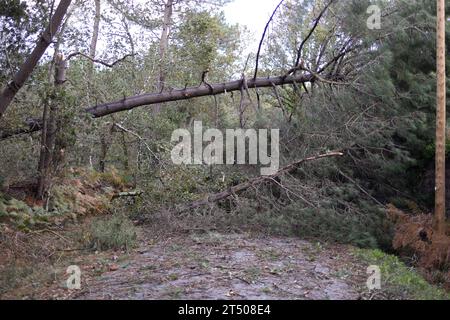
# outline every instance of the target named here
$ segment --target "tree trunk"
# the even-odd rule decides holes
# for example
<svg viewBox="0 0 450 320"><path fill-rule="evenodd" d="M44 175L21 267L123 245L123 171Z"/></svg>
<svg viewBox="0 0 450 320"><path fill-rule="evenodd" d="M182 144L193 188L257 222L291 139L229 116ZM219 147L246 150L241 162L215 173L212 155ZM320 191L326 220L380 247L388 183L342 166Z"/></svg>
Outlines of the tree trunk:
<svg viewBox="0 0 450 320"><path fill-rule="evenodd" d="M47 137L48 127L48 113L49 105L49 100L46 100L45 102L42 119L42 127L40 147L40 156L38 166L38 173L39 175L37 184L36 197L38 199L43 199L44 197L46 181L46 176L47 174L45 168L45 164L48 151L48 146L46 141Z"/></svg>
<svg viewBox="0 0 450 320"><path fill-rule="evenodd" d="M159 56L160 60L159 67L159 73L157 81L157 92L163 92L166 78L167 53L169 42L169 37L170 27L172 22L173 8L173 0L168 0L165 4L164 15L162 29L161 37L159 45ZM161 110L161 104L159 103L154 106L154 114L158 114Z"/></svg>
<svg viewBox="0 0 450 320"><path fill-rule="evenodd" d="M123 166L125 170L129 170L129 157L128 146L125 135L125 132L121 131L121 135L123 154L123 158L124 156L123 162Z"/></svg>
<svg viewBox="0 0 450 320"><path fill-rule="evenodd" d="M61 0L53 16L49 25L39 39L34 49L19 70L14 76L12 81L6 85L0 96L0 117L2 116L19 90L21 89L38 63L40 59L50 44L51 44L56 33L60 27L63 19L72 0Z"/></svg>
<svg viewBox="0 0 450 320"><path fill-rule="evenodd" d="M118 101L97 105L83 110L96 118L97 118L147 105L173 101L186 100L198 97L216 95L240 90L243 84L241 80L231 81L231 82L211 84L209 85L204 84L198 87L190 87L183 89L178 89L162 93L155 93L139 95L122 99ZM316 80L316 76L309 74L297 74L297 75L250 79L246 81L248 88L255 88L270 87L291 84L313 82ZM18 134L30 133L42 130L42 120L27 120L25 124L26 128L11 130L4 130L0 132L0 140L8 138Z"/></svg>
<svg viewBox="0 0 450 320"><path fill-rule="evenodd" d="M101 14L101 7L100 0L95 0L95 15L94 19L93 32L91 40L90 47L89 56L93 59L95 59L98 39L99 33L99 29ZM94 63L95 62L91 61L91 65L89 71L89 79L91 79L94 67Z"/></svg>
<svg viewBox="0 0 450 320"><path fill-rule="evenodd" d="M204 84L198 87L190 87L183 89L179 89L161 93L146 94L122 99L118 101L109 103L101 104L84 110L95 118L103 117L107 115L136 108L140 106L155 104L166 102L191 99L197 97L208 96L231 92L240 90L243 84L243 80L230 81L232 82L212 84L208 85ZM310 82L315 80L315 75L305 74L307 75L284 76L268 78L263 78L249 79L246 84L249 88L272 87L275 85L280 85L291 84L295 82L300 83Z"/></svg>
<svg viewBox="0 0 450 320"><path fill-rule="evenodd" d="M445 37L445 25L446 21L445 12L445 0L437 0L437 90L436 143L436 173L435 212L434 223L436 232L441 235L445 235L446 228L445 179L445 165L446 123L446 68L445 62L446 58Z"/></svg>
<svg viewBox="0 0 450 320"><path fill-rule="evenodd" d="M43 121L43 127L41 143L41 152L38 170L39 176L36 195L38 199L45 200L48 196L48 190L50 185L50 181L53 171L53 163L57 130L57 114L58 110L57 105L57 99L50 101L50 110L47 106L44 110ZM65 81L65 75L67 63L62 55L58 54L56 57L55 66L55 90L57 96L58 92ZM47 110L49 111L48 120L47 119Z"/></svg>
<svg viewBox="0 0 450 320"><path fill-rule="evenodd" d="M100 148L101 148L100 152L99 167L99 171L103 173L105 172L106 166L106 160L108 153L109 150L112 143L112 135L115 125L114 127L114 123L108 130L104 129L105 131L101 132L100 135Z"/></svg>
<svg viewBox="0 0 450 320"><path fill-rule="evenodd" d="M105 134L101 133L100 136L100 146L101 150L99 164L99 171L102 173L104 173L106 168L106 160L107 154L109 147Z"/></svg>

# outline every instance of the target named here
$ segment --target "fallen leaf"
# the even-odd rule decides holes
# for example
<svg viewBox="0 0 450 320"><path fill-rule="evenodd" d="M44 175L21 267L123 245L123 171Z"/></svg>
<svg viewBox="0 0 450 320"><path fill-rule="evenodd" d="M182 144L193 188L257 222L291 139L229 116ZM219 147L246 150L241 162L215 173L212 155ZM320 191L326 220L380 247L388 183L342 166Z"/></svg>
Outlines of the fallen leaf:
<svg viewBox="0 0 450 320"><path fill-rule="evenodd" d="M119 268L119 266L115 264L113 264L109 266L109 271L112 271L113 272L118 270Z"/></svg>
<svg viewBox="0 0 450 320"><path fill-rule="evenodd" d="M241 295L237 293L232 290L230 290L226 295L227 297L240 296L241 296Z"/></svg>

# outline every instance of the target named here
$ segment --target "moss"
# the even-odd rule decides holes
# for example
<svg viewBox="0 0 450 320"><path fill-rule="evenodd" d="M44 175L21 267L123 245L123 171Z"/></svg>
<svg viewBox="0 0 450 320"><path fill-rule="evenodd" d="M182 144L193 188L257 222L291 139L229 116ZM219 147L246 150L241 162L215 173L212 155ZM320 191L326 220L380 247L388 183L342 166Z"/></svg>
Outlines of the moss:
<svg viewBox="0 0 450 320"><path fill-rule="evenodd" d="M356 249L356 255L365 262L371 265L375 265L379 266L382 274L382 290L391 293L395 296L401 296L406 299L419 300L450 300L450 295L444 290L427 282L416 270L406 265L396 256L387 254L380 250L360 249Z"/></svg>

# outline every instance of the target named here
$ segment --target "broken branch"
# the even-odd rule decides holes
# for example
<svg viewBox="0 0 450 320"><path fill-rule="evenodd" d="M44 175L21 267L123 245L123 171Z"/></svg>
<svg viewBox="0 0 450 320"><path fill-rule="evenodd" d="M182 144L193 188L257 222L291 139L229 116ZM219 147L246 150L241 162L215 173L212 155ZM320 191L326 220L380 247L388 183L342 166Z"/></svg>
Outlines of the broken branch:
<svg viewBox="0 0 450 320"><path fill-rule="evenodd" d="M122 99L118 101L102 104L85 109L86 112L90 114L95 118L103 117L110 114L133 109L140 106L149 105L165 102L184 100L205 96L221 94L240 90L242 86L242 80L237 80L229 82L212 84L195 87L191 87L173 90L169 92L146 94ZM271 87L274 85L280 85L291 84L294 82L300 83L313 81L316 78L312 75L297 75L299 76L276 77L249 79L247 83L248 88Z"/></svg>
<svg viewBox="0 0 450 320"><path fill-rule="evenodd" d="M293 163L283 168L274 174L273 175L256 177L246 182L231 187L227 190L214 194L208 196L202 199L193 202L184 206L177 210L178 213L181 213L214 203L227 198L262 183L266 181L271 180L284 174L293 172L303 163L317 160L325 158L336 157L340 157L344 155L343 153L339 152L331 152L328 153L303 159Z"/></svg>

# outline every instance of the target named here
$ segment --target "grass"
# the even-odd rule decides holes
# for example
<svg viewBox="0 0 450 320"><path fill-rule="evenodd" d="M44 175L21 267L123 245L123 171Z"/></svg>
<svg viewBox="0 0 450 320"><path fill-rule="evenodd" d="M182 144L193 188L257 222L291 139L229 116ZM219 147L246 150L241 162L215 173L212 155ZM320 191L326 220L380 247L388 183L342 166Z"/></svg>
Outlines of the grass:
<svg viewBox="0 0 450 320"><path fill-rule="evenodd" d="M14 295L14 299L20 299L25 298L34 300L36 292L34 292L34 288L36 288L42 284L49 284L56 280L57 275L61 273L62 269L54 269L53 267L41 263L37 264L17 263L14 262L4 266L0 266L0 300L3 299L3 295L10 293L11 291L15 291Z"/></svg>
<svg viewBox="0 0 450 320"><path fill-rule="evenodd" d="M261 276L262 272L258 267L253 266L244 270L245 277L249 280L251 281L255 281Z"/></svg>
<svg viewBox="0 0 450 320"><path fill-rule="evenodd" d="M170 287L166 292L166 294L170 299L179 300L184 292L184 289L179 287Z"/></svg>
<svg viewBox="0 0 450 320"><path fill-rule="evenodd" d="M24 267L12 264L5 267L1 270L0 275L0 296L5 293L14 288L22 282L23 282L26 277L30 275L33 271L31 267Z"/></svg>
<svg viewBox="0 0 450 320"><path fill-rule="evenodd" d="M136 245L137 235L137 229L129 219L123 215L119 214L116 214L111 217L102 218L98 218L93 221L89 229L87 237L89 246L90 246L98 250L106 250L111 249L118 250L123 249L128 250Z"/></svg>
<svg viewBox="0 0 450 320"><path fill-rule="evenodd" d="M261 292L265 294L270 294L274 291L269 287L265 287L261 289Z"/></svg>
<svg viewBox="0 0 450 320"><path fill-rule="evenodd" d="M257 251L257 256L263 259L267 259L271 261L276 261L280 259L283 255L283 254L278 251L274 249L268 248L270 249L264 249L258 252Z"/></svg>
<svg viewBox="0 0 450 320"><path fill-rule="evenodd" d="M168 280L171 281L175 281L179 279L179 276L176 274L171 274L168 276Z"/></svg>
<svg viewBox="0 0 450 320"><path fill-rule="evenodd" d="M418 272L401 261L398 257L384 253L380 250L360 249L356 249L356 256L371 265L376 265L380 267L382 278L382 290L387 293L396 296L404 297L404 299L413 300L450 300L450 294L444 290L427 282Z"/></svg>
<svg viewBox="0 0 450 320"><path fill-rule="evenodd" d="M191 235L191 238L194 242L209 245L214 246L222 244L225 240L225 238L222 234L215 232L211 231L201 235Z"/></svg>

